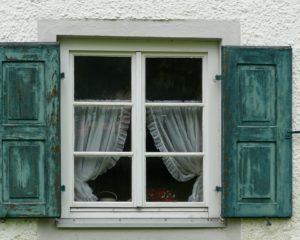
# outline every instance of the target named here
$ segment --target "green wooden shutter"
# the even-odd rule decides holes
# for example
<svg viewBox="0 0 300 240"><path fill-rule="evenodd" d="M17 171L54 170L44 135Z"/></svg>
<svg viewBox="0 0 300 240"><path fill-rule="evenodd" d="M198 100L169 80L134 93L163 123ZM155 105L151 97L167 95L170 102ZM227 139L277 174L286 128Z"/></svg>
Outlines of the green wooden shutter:
<svg viewBox="0 0 300 240"><path fill-rule="evenodd" d="M290 217L292 213L292 174L291 139L287 132L291 129L292 115L291 109L292 105L292 74L292 52L290 47L267 48L247 47L223 47L222 52L222 129L222 154L223 176L222 211L222 217Z"/></svg>
<svg viewBox="0 0 300 240"><path fill-rule="evenodd" d="M58 217L60 213L60 152L59 127L60 123L59 116L59 94L60 90L59 83L59 48L57 44L0 44L0 151L0 217Z"/></svg>

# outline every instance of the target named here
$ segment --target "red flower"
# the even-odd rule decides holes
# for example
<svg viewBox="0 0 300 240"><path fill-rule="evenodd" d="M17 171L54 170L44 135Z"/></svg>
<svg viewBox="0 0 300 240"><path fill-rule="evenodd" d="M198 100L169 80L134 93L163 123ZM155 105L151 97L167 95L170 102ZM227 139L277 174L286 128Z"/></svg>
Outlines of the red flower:
<svg viewBox="0 0 300 240"><path fill-rule="evenodd" d="M171 190L164 188L151 188L147 189L147 200L150 201L168 202L176 201L176 197L175 193Z"/></svg>

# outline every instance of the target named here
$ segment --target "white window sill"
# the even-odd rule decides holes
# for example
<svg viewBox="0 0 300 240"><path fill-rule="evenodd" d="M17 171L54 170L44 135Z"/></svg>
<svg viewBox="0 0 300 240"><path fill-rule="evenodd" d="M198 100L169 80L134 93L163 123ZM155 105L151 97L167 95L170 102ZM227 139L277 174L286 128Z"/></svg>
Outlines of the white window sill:
<svg viewBox="0 0 300 240"><path fill-rule="evenodd" d="M66 218L57 219L56 224L57 228L222 228L226 226L226 222L222 219L218 218L210 218L188 219L177 219L171 218L173 219L168 218L160 219L132 219L128 218L124 219L119 218L113 219L92 219L80 218L74 219Z"/></svg>

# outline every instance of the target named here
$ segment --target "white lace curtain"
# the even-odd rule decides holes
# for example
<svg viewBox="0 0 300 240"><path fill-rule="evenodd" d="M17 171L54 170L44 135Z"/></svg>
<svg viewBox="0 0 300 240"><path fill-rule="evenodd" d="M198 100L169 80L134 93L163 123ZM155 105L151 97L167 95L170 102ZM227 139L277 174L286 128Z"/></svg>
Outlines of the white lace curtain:
<svg viewBox="0 0 300 240"><path fill-rule="evenodd" d="M123 107L109 107L86 106L84 107L76 107L75 114L75 151L123 151L124 146L127 135L127 131L130 123L130 109ZM100 175L101 175L114 166L119 159L119 157L79 157L75 159L75 201L97 201L97 197L93 194L92 190L87 183L87 181L96 179Z"/></svg>
<svg viewBox="0 0 300 240"><path fill-rule="evenodd" d="M106 107L87 106L83 107L77 107L75 113L75 151L123 151L124 146L130 121L130 109L123 107ZM202 122L201 110L196 107L173 107L169 108L163 107L152 107L147 109L147 126L154 140L156 148L162 152L198 152L202 150ZM86 181L95 179L114 166L120 157L77 157L75 161L75 201L97 201L97 197L93 193ZM202 159L195 157L169 157L163 157L163 161L169 172L177 181L184 182L196 178L192 192L188 200L191 201L202 201Z"/></svg>
<svg viewBox="0 0 300 240"><path fill-rule="evenodd" d="M147 109L147 125L151 135L153 137L156 148L161 152L200 152L202 149L202 123L201 125L202 117L201 110L197 107L151 107ZM188 201L202 201L202 161L199 157L177 156L167 156L162 159L169 172L177 181L184 182L188 181L196 177L193 189Z"/></svg>

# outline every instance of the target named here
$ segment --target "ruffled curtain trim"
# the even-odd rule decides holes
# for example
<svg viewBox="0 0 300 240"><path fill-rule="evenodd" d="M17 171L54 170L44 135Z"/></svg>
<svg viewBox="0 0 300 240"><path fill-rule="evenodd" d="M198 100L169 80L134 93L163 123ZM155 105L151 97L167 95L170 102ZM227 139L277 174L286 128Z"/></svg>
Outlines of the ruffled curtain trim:
<svg viewBox="0 0 300 240"><path fill-rule="evenodd" d="M197 175L197 174L192 173L192 172L188 174L180 174L181 170L177 168L179 167L174 163L176 161L174 157L170 156L163 156L162 159L168 171L172 176L175 179L180 182L185 182L197 177L194 184L192 193L189 197L188 200L189 202L202 201L202 194L203 190L202 183L202 174ZM147 111L147 126L150 133L153 139L155 147L161 152L169 152L166 147L162 137L158 129L160 129L159 128L155 119L155 115L152 109L153 108L148 108Z"/></svg>
<svg viewBox="0 0 300 240"><path fill-rule="evenodd" d="M97 173L92 177L89 179L85 180L78 177L75 177L75 201L96 201L98 200L97 196L93 194L92 190L87 183L88 180L95 180L98 176L103 174L115 166L120 157L116 156L112 156L114 157L104 157L101 164L106 164L105 168L99 167L103 170L102 171ZM127 136L128 129L130 124L131 115L130 110L129 108L121 108L121 113L119 117L119 124L117 136L115 143L116 144L112 147L112 151L119 151L119 152L123 151L125 143ZM83 157L81 161L85 161ZM91 161L90 158L89 160L85 160L87 161ZM95 161L99 161L98 159Z"/></svg>
<svg viewBox="0 0 300 240"><path fill-rule="evenodd" d="M150 133L153 139L155 145L157 149L161 152L168 152L168 151L165 145L158 129L157 123L156 123L153 111L150 107L148 110L147 108L147 118L148 122L147 126ZM162 158L164 163L172 177L181 182L185 182L195 177L196 175L192 173L184 177L179 174L180 171L174 162L175 161L174 157L170 156L163 156Z"/></svg>

